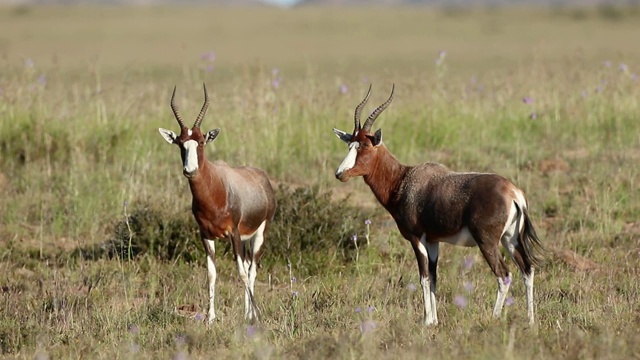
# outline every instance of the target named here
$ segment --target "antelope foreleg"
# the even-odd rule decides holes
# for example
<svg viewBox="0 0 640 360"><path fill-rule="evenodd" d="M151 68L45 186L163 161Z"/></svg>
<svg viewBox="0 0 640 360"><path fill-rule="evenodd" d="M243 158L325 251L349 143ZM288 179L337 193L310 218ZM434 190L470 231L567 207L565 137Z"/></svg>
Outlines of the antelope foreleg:
<svg viewBox="0 0 640 360"><path fill-rule="evenodd" d="M435 310L432 305L430 290L430 282L427 269L428 263L428 257L427 250L417 238L411 241L416 257L418 264L421 288L422 288L424 307L424 325L437 325L437 317L435 314Z"/></svg>
<svg viewBox="0 0 640 360"><path fill-rule="evenodd" d="M430 243L426 242L426 237L423 235L421 242L426 248L428 256L428 266L430 282L430 299L432 312L434 320L433 324L437 325L438 323L436 301L437 275L437 267L439 252L439 243Z"/></svg>
<svg viewBox="0 0 640 360"><path fill-rule="evenodd" d="M215 245L213 240L203 239L203 243L206 251L207 257L208 290L209 294L208 322L210 324L216 319L215 310L215 285L217 277L217 273L215 265Z"/></svg>

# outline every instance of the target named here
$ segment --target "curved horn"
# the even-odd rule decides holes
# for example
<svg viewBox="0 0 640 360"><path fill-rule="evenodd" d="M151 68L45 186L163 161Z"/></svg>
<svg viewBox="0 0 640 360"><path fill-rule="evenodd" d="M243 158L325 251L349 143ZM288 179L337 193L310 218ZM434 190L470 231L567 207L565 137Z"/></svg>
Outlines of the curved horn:
<svg viewBox="0 0 640 360"><path fill-rule="evenodd" d="M204 103L200 112L195 122L193 127L195 128L199 128L206 112L209 104L208 94L207 93L206 86L203 82L204 96Z"/></svg>
<svg viewBox="0 0 640 360"><path fill-rule="evenodd" d="M393 99L395 84L393 84L390 96L387 101L386 101L381 105L373 111L366 121L363 127L366 131L370 131L371 128L373 124L377 118L389 105Z"/></svg>
<svg viewBox="0 0 640 360"><path fill-rule="evenodd" d="M176 90L176 86L174 86L173 95L172 93L171 101L170 105L174 114L175 117L181 128L185 128L187 127L179 114L176 106L174 101L175 99Z"/></svg>
<svg viewBox="0 0 640 360"><path fill-rule="evenodd" d="M363 107L365 106L368 100L371 93L372 86L371 83L367 93L365 97L360 104L356 107L354 117L354 122L355 130L356 132L360 130L361 129L360 118Z"/></svg>

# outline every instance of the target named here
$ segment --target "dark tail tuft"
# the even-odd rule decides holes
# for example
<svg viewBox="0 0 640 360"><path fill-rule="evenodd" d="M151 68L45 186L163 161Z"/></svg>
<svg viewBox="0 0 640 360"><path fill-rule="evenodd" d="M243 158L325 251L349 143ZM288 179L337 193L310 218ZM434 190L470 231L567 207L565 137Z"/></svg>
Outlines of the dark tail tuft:
<svg viewBox="0 0 640 360"><path fill-rule="evenodd" d="M532 265L538 267L546 261L545 256L548 251L544 248L537 235L534 227L527 212L526 208L521 209L519 205L514 202L519 212L522 212L524 216L524 226L520 234L520 238L526 257L528 258Z"/></svg>

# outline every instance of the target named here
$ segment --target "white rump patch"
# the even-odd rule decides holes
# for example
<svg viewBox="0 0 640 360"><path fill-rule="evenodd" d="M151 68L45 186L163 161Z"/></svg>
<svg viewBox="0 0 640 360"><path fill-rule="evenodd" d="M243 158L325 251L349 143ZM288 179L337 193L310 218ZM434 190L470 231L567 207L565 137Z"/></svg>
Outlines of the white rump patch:
<svg viewBox="0 0 640 360"><path fill-rule="evenodd" d="M194 173L198 168L198 164L197 149L198 145L197 141L193 140L187 140L183 145L186 153L184 163L184 171L188 173Z"/></svg>
<svg viewBox="0 0 640 360"><path fill-rule="evenodd" d="M477 246L476 242L473 238L467 227L463 227L459 232L454 234L450 236L437 239L438 242L443 242L459 246L472 247Z"/></svg>
<svg viewBox="0 0 640 360"><path fill-rule="evenodd" d="M241 241L245 241L253 239L254 237L256 238L256 242L254 244L258 245L259 248L262 244L263 240L263 235L266 224L266 220L262 222L262 223L256 230L254 233L246 235L241 235Z"/></svg>
<svg viewBox="0 0 640 360"><path fill-rule="evenodd" d="M340 174L354 167L356 161L357 155L357 151L359 147L359 142L353 142L349 144L349 151L347 155L343 161L339 166L336 172L336 175Z"/></svg>
<svg viewBox="0 0 640 360"><path fill-rule="evenodd" d="M524 225L523 219L518 219L518 211L516 205L512 200L507 221L503 230L501 237L501 241L503 245L513 260L515 249L518 243L519 235L521 229ZM522 202L518 204L522 209Z"/></svg>

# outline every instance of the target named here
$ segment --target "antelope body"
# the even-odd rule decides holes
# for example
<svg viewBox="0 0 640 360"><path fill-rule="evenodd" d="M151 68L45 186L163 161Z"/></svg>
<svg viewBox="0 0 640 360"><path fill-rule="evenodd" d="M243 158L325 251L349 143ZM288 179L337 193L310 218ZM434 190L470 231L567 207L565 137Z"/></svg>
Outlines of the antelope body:
<svg viewBox="0 0 640 360"><path fill-rule="evenodd" d="M498 291L493 316L500 316L511 281L511 275L500 253L499 244L503 245L521 272L526 288L529 324L534 324L533 286L534 266L540 263L539 251L543 249L527 213L528 205L523 192L512 183L499 175L486 173L465 173L453 172L441 164L431 163L409 166L402 164L393 156L382 142L382 133L380 129L372 134L371 127L376 119L389 105L393 98L393 89L388 100L377 108L361 127L360 114L371 93L371 86L364 100L356 107L354 132L350 134L333 128L335 134L349 146L349 152L336 171L336 178L344 182L355 176L362 176L378 200L393 217L402 236L411 243L417 260L424 302L424 324L433 325L438 323L436 308L437 265L440 242L463 246L477 246L498 280Z"/></svg>
<svg viewBox="0 0 640 360"><path fill-rule="evenodd" d="M187 128L178 112L174 102L175 88L171 99L171 107L181 129L180 136L169 130L159 128L160 133L166 141L179 146L183 163L183 174L187 177L192 195L192 211L199 228L201 237L207 257L209 296L208 320L210 324L215 318L215 286L217 275L215 264L215 247L214 240L226 238L231 241L234 255L245 292L245 318L249 320L258 320L258 311L254 299L254 284L266 234L276 209L275 195L266 173L262 170L250 167L232 167L221 161L210 162L205 157L204 146L216 139L221 129L214 129L204 134L199 128L208 107L208 94L204 87L205 102L192 128Z"/></svg>

